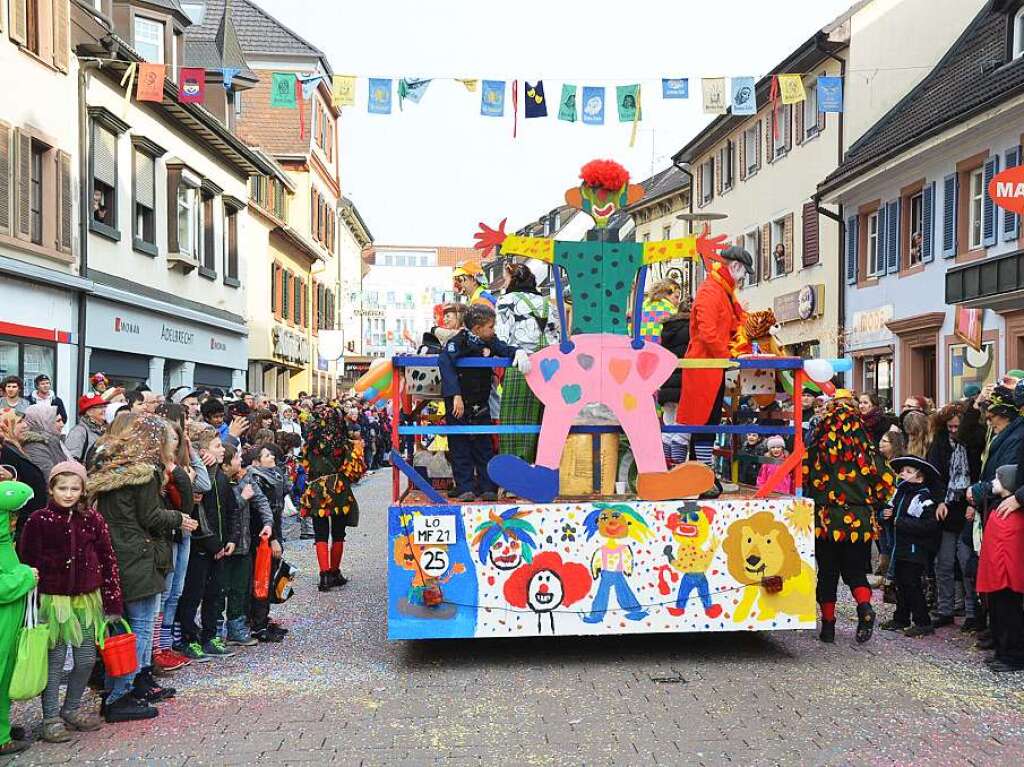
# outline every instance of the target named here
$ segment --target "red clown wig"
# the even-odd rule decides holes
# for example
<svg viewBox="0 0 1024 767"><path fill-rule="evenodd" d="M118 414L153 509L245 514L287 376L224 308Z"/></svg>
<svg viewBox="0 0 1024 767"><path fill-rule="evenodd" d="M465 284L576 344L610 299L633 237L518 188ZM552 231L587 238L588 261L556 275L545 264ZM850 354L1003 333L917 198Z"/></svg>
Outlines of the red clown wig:
<svg viewBox="0 0 1024 767"><path fill-rule="evenodd" d="M593 160L583 166L580 173L580 177L587 186L602 188L611 191L618 191L629 182L629 172L620 164L611 160Z"/></svg>

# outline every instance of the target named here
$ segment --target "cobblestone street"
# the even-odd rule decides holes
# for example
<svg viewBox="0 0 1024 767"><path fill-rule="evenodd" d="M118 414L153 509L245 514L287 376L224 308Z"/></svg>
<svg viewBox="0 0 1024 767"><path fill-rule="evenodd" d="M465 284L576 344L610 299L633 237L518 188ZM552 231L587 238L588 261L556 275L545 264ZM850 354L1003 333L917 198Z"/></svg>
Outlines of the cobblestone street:
<svg viewBox="0 0 1024 767"><path fill-rule="evenodd" d="M284 644L252 648L233 658L187 668L172 678L178 694L153 721L109 726L62 745L37 744L13 764L194 765L212 764L466 765L505 764L552 765L752 764L819 765L1011 765L1024 761L1024 674L996 676L985 671L971 642L949 629L920 641L880 633L864 648L854 645L852 609L846 604L836 645L824 648L811 632L576 639L388 643L385 638L385 513L391 476L380 471L357 488L363 510L361 526L350 533L344 569L352 581L344 590L319 595L314 586L314 558L307 542L292 544L288 556L304 570L296 596L281 613L291 632ZM37 726L41 720L37 703L15 705L13 722Z"/></svg>

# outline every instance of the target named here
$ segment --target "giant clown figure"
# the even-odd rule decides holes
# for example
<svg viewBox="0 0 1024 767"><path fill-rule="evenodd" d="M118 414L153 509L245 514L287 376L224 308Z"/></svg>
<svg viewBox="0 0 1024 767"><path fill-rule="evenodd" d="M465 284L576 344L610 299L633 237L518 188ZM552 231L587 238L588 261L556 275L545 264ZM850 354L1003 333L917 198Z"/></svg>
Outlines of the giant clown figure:
<svg viewBox="0 0 1024 767"><path fill-rule="evenodd" d="M560 457L574 419L587 404L602 403L612 410L628 438L638 468L637 495L644 500L663 500L701 494L715 486L712 469L698 462L684 463L668 472L660 440L660 425L655 406L655 394L677 365L677 358L662 346L644 341L640 335L640 301L635 301L632 336L628 330L630 295L639 278L637 293L642 301L644 279L649 264L675 259L704 259L705 263L719 263L725 235L709 238L707 234L657 242L608 242L602 235L614 214L643 197L643 187L630 184L627 170L610 160L595 160L582 167L580 185L565 194L567 204L592 216L596 228L587 242L570 242L505 234L503 220L496 230L482 224L475 247L485 252L498 245L503 255L538 259L565 270L573 293L572 331L568 336L561 281L555 280L562 331L561 342L534 353L527 382L545 407L534 466L513 455L495 455L488 466L492 480L517 495L539 503L552 502L558 494Z"/></svg>

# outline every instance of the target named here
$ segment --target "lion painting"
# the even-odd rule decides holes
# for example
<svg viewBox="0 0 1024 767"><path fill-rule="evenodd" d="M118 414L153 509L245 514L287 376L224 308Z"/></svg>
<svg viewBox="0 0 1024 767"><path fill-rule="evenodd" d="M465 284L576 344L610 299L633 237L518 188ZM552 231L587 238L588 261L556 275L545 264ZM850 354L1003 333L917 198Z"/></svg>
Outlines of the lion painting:
<svg viewBox="0 0 1024 767"><path fill-rule="evenodd" d="M728 573L739 583L748 586L732 618L737 623L745 621L750 614L756 600L758 600L758 619L762 621L772 620L778 613L797 615L801 621L815 621L815 568L801 558L790 531L767 510L734 522L729 526L722 548L726 556ZM784 583L780 592L771 593L766 589L758 587L764 578L779 576Z"/></svg>

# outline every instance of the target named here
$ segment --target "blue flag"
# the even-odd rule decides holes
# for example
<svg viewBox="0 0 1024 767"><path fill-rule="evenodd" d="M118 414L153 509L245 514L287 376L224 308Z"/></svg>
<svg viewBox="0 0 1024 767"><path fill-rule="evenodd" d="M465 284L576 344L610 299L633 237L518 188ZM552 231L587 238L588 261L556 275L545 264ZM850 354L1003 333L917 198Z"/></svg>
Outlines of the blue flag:
<svg viewBox="0 0 1024 767"><path fill-rule="evenodd" d="M732 115L753 115L757 113L755 81L753 77L737 77L731 79L732 103Z"/></svg>
<svg viewBox="0 0 1024 767"><path fill-rule="evenodd" d="M582 90L582 123L590 125L604 125L605 103L605 87L584 86Z"/></svg>
<svg viewBox="0 0 1024 767"><path fill-rule="evenodd" d="M399 81L398 92L400 109L402 108L403 102L407 99L414 103L418 104L421 100L431 80L429 79L403 78Z"/></svg>
<svg viewBox="0 0 1024 767"><path fill-rule="evenodd" d="M324 78L319 74L301 74L296 76L301 84L302 94L302 98L307 100L311 98L319 83Z"/></svg>
<svg viewBox="0 0 1024 767"><path fill-rule="evenodd" d="M242 71L238 68L223 68L222 70L223 82L224 88L228 90L232 89L233 78Z"/></svg>
<svg viewBox="0 0 1024 767"><path fill-rule="evenodd" d="M547 117L547 105L544 92L544 86L542 81L538 81L534 86L525 81L524 94L525 99L524 106L524 117L528 119L533 118Z"/></svg>
<svg viewBox="0 0 1024 767"><path fill-rule="evenodd" d="M499 117L503 116L505 95L505 81L497 81L483 80L481 86L481 115L486 116Z"/></svg>
<svg viewBox="0 0 1024 767"><path fill-rule="evenodd" d="M688 99L688 78L662 78L663 99Z"/></svg>
<svg viewBox="0 0 1024 767"><path fill-rule="evenodd" d="M392 79L386 78L369 78L369 89L368 112L372 114L390 114L392 110Z"/></svg>
<svg viewBox="0 0 1024 767"><path fill-rule="evenodd" d="M823 112L828 112L843 113L843 83L841 77L825 76L818 76L817 96L818 100L818 111Z"/></svg>

